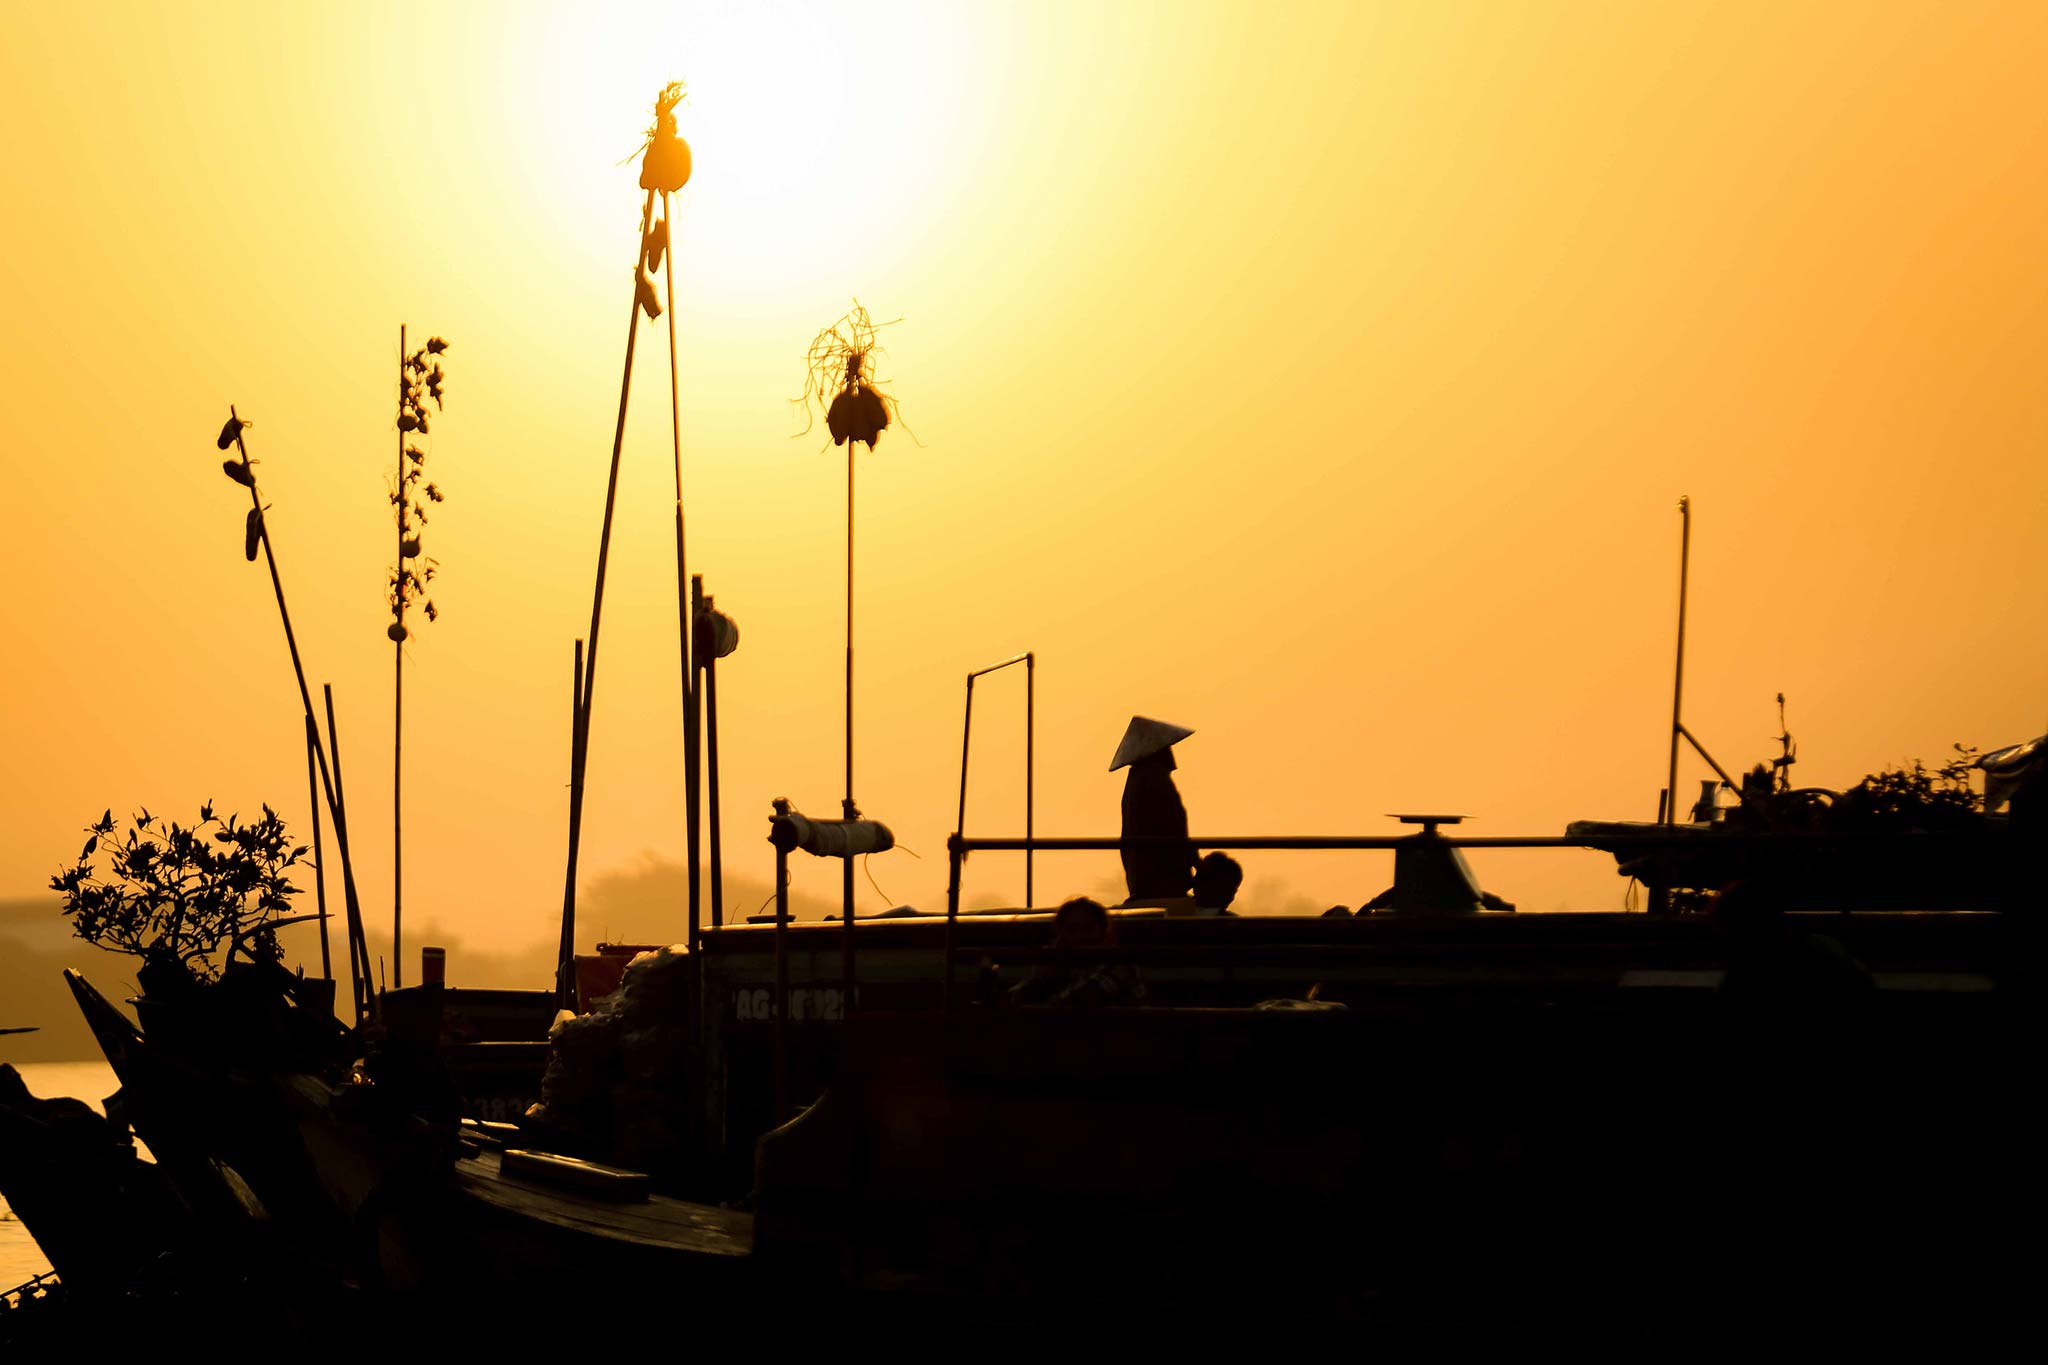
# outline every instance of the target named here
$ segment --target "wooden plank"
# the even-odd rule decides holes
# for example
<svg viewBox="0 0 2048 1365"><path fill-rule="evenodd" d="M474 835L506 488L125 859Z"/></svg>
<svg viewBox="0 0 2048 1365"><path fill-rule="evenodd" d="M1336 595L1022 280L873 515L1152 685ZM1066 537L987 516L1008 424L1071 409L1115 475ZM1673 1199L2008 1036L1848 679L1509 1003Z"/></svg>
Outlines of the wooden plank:
<svg viewBox="0 0 2048 1365"><path fill-rule="evenodd" d="M751 1215L692 1203L656 1194L641 1202L622 1204L565 1190L531 1184L505 1176L497 1152L482 1151L456 1162L458 1185L465 1195L491 1208L608 1242L625 1243L678 1254L727 1258L750 1256L753 1238Z"/></svg>
<svg viewBox="0 0 2048 1365"><path fill-rule="evenodd" d="M651 1194L648 1174L550 1153L517 1148L503 1150L500 1155L500 1178L514 1178L618 1202L645 1201Z"/></svg>

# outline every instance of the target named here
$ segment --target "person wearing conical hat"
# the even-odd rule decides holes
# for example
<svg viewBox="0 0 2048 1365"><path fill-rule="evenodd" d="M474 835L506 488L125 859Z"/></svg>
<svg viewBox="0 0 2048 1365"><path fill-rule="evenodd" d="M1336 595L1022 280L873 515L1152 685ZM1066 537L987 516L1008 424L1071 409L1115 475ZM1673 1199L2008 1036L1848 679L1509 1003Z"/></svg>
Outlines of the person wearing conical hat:
<svg viewBox="0 0 2048 1365"><path fill-rule="evenodd" d="M1171 775L1176 766L1171 747L1194 732L1186 728L1137 715L1131 721L1109 769L1130 768L1122 801L1122 834L1126 842L1120 851L1131 902L1186 897L1192 888L1196 863L1195 847L1187 841L1188 825L1185 808ZM1128 841L1144 838L1174 839L1178 843L1136 844Z"/></svg>

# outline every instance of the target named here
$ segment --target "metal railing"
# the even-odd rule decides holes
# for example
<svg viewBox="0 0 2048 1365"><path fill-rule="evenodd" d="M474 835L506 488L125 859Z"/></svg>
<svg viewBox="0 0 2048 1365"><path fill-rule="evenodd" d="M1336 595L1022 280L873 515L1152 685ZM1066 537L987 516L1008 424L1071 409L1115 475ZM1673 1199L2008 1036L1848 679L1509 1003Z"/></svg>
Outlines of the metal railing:
<svg viewBox="0 0 2048 1365"><path fill-rule="evenodd" d="M1665 826L1652 830L1585 836L1445 836L1430 828L1415 834L1355 836L1101 837L967 837L957 832L948 839L949 873L945 937L945 1004L952 1007L962 863L969 852L1032 849L1053 852L1108 852L1143 846L1190 845L1199 850L1391 851L1422 846L1461 849L1583 849L1616 856L1627 851L1699 850L1708 838L1712 849L1877 847L1895 843L1901 836L1894 833L1790 833L1717 829L1709 836L1700 826ZM1984 832L1913 835L1916 840L1965 844L1982 841Z"/></svg>
<svg viewBox="0 0 2048 1365"><path fill-rule="evenodd" d="M959 800L956 818L956 836L965 829L974 688L977 679L1020 663L1026 664L1025 761L1025 833L1023 847L1025 855L1025 908L1033 903L1033 829L1035 806L1034 776L1035 772L1035 652L1025 652L967 674ZM959 863L955 860L948 896L958 896Z"/></svg>

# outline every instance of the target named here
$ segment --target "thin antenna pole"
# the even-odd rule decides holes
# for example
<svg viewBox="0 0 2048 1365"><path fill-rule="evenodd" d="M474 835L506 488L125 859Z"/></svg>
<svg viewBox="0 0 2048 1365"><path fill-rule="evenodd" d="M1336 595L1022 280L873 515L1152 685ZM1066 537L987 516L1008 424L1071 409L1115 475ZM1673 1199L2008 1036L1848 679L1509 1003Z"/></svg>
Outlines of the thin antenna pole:
<svg viewBox="0 0 2048 1365"><path fill-rule="evenodd" d="M640 311L638 288L640 268L636 257L634 291L600 541L590 628L579 679L572 757L574 768L571 787L570 820L562 922L563 956L558 966L558 993L566 999L573 999L573 949L576 879L591 711L610 537L612 529ZM650 225L656 191L649 189L644 200L638 251L644 259L646 234Z"/></svg>
<svg viewBox="0 0 2048 1365"><path fill-rule="evenodd" d="M581 707L584 690L584 641L576 639L573 652L570 774L571 808L570 842L572 866L577 837L575 821L583 777L581 750L583 739ZM575 922L573 895L566 899L558 946L557 976L556 981L558 1005L565 1008L573 1004L573 950Z"/></svg>
<svg viewBox="0 0 2048 1365"><path fill-rule="evenodd" d="M1676 776L1680 741L1683 730L1681 711L1689 560L1690 514L1689 496L1681 496L1678 506L1682 520L1681 558L1677 624L1676 658L1666 791L1667 795L1664 811L1664 824L1675 823L1677 796Z"/></svg>
<svg viewBox="0 0 2048 1365"><path fill-rule="evenodd" d="M971 725L974 685L977 674L969 673L966 680L966 693L963 724L963 741L960 788L956 818L955 833L964 833L964 816L968 785L968 774L971 745Z"/></svg>
<svg viewBox="0 0 2048 1365"><path fill-rule="evenodd" d="M310 715L306 717L307 760L309 785L309 805L312 818L316 900L321 932L321 952L322 976L332 981L329 917L325 895L325 867L321 830L322 824L316 758L319 741L318 733Z"/></svg>
<svg viewBox="0 0 2048 1365"><path fill-rule="evenodd" d="M720 787L716 671L716 651L712 650L700 656L705 700L705 718L707 759L710 881L710 915L712 928L722 927L723 921L722 880L722 835L720 819Z"/></svg>
<svg viewBox="0 0 2048 1365"><path fill-rule="evenodd" d="M1033 906L1034 813L1035 807L1035 652L1027 652L1026 770L1026 813L1025 828L1026 850L1025 910Z"/></svg>
<svg viewBox="0 0 2048 1365"><path fill-rule="evenodd" d="M404 626L406 598L404 553L407 514L406 433L401 429L397 436L397 601L396 622L400 629L394 644L393 866L393 985L402 988L404 956L402 942L402 701ZM400 325L399 380L401 395L405 388L406 326Z"/></svg>

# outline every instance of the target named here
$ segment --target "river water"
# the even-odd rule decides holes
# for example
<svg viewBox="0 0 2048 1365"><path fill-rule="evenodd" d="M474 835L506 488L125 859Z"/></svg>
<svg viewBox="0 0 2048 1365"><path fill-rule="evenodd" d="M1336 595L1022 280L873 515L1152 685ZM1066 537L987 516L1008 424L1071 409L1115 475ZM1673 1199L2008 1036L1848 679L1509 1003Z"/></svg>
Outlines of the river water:
<svg viewBox="0 0 2048 1365"><path fill-rule="evenodd" d="M32 1093L40 1098L68 1097L83 1100L103 1110L103 1101L117 1089L119 1084L111 1067L103 1061L78 1061L74 1062L28 1062L14 1063ZM0 1197L0 1291L4 1291L52 1268L23 1224L17 1220Z"/></svg>

